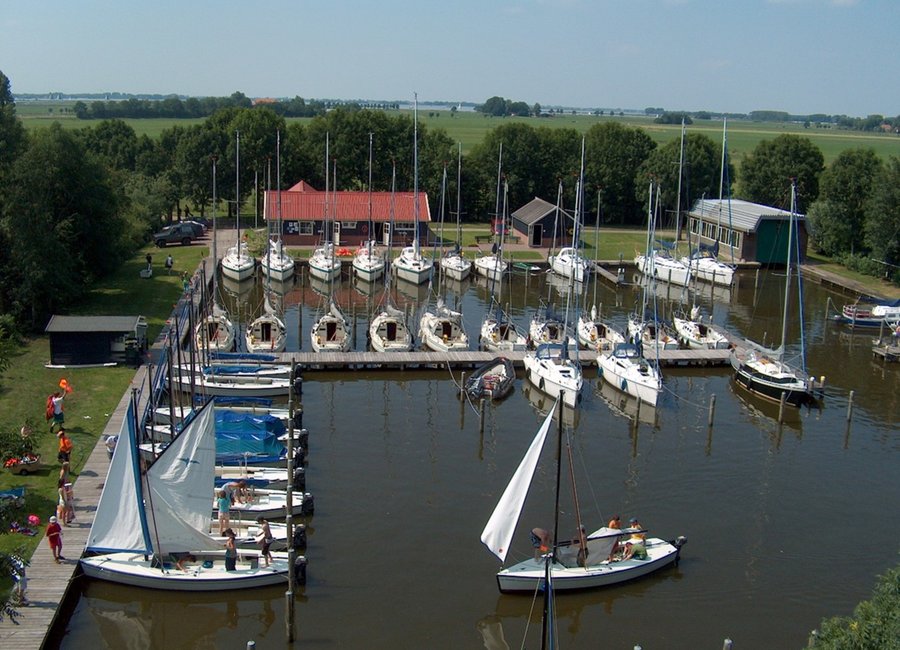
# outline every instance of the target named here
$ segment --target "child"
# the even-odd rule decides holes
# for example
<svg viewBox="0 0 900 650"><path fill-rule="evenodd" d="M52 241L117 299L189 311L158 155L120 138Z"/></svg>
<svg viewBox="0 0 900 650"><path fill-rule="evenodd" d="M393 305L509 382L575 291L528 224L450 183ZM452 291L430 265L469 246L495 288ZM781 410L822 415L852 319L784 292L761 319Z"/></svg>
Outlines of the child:
<svg viewBox="0 0 900 650"><path fill-rule="evenodd" d="M218 512L219 532L220 535L226 535L225 531L229 527L230 521L230 508L231 502L225 491L226 490L219 489L216 493L216 499Z"/></svg>
<svg viewBox="0 0 900 650"><path fill-rule="evenodd" d="M258 546L261 546L261 554L264 558L266 567L270 566L272 558L270 551L270 547L273 537L268 521L264 517L260 516L257 519L260 530L255 539Z"/></svg>
<svg viewBox="0 0 900 650"><path fill-rule="evenodd" d="M27 586L27 578L24 560L15 554L10 557L13 566L12 577L15 583L13 591L13 600L15 604L22 606L28 606L29 602L26 596Z"/></svg>
<svg viewBox="0 0 900 650"><path fill-rule="evenodd" d="M47 527L46 534L55 561L58 565L61 560L66 559L61 555L62 545L62 531L56 516L51 516Z"/></svg>
<svg viewBox="0 0 900 650"><path fill-rule="evenodd" d="M234 532L231 528L227 528L224 532L226 539L225 546L226 550L225 555L225 563L226 571L235 571L236 567L237 553L235 541L236 536Z"/></svg>

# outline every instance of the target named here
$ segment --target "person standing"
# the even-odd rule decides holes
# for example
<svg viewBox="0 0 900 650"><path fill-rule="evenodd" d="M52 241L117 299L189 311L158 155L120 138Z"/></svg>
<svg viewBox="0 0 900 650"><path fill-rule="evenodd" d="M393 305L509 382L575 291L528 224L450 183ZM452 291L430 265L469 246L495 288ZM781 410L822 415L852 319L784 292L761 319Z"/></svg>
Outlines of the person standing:
<svg viewBox="0 0 900 650"><path fill-rule="evenodd" d="M110 461L112 460L114 453L118 440L118 435L108 435L105 439L104 443L107 451L108 457Z"/></svg>
<svg viewBox="0 0 900 650"><path fill-rule="evenodd" d="M46 534L55 561L58 565L61 560L66 559L62 555L62 530L59 524L56 516L51 516L46 530Z"/></svg>
<svg viewBox="0 0 900 650"><path fill-rule="evenodd" d="M265 558L265 567L269 567L272 559L270 550L270 546L274 538L268 522L264 517L260 516L256 519L260 529L256 537L256 542L261 548L261 555Z"/></svg>
<svg viewBox="0 0 900 650"><path fill-rule="evenodd" d="M63 401L65 397L65 391L55 391L51 397L52 411L52 417L50 423L50 432L54 433L54 427L58 425L61 430L63 428L64 422Z"/></svg>
<svg viewBox="0 0 900 650"><path fill-rule="evenodd" d="M25 606L30 605L26 595L27 587L26 562L17 555L11 555L10 559L12 566L12 578L14 582L13 595L13 603L20 606Z"/></svg>
<svg viewBox="0 0 900 650"><path fill-rule="evenodd" d="M166 259L165 262L165 266L167 273L167 274L171 274L172 269L173 267L174 261L171 255L172 254L168 254Z"/></svg>
<svg viewBox="0 0 900 650"><path fill-rule="evenodd" d="M236 567L237 553L235 541L235 532L230 528L225 530L226 541L225 546L226 550L225 555L225 563L226 571L235 571Z"/></svg>
<svg viewBox="0 0 900 650"><path fill-rule="evenodd" d="M216 493L216 500L218 513L219 531L219 535L224 535L230 524L230 511L231 501L224 489L219 489Z"/></svg>
<svg viewBox="0 0 900 650"><path fill-rule="evenodd" d="M70 461L71 454L73 447L72 441L67 435L65 429L61 427L57 434L58 440L58 459L61 463Z"/></svg>

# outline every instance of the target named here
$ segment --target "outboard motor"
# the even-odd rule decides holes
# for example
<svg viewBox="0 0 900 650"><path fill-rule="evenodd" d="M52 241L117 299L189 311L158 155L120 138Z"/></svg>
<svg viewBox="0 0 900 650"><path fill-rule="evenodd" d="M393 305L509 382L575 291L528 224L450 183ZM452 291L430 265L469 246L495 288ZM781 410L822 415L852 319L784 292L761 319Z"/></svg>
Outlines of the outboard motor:
<svg viewBox="0 0 900 650"><path fill-rule="evenodd" d="M294 430L301 430L303 427L303 408L296 408L294 414L293 418Z"/></svg>
<svg viewBox="0 0 900 650"><path fill-rule="evenodd" d="M303 379L301 373L297 372L292 382L293 391L295 397L302 397L303 389Z"/></svg>
<svg viewBox="0 0 900 650"><path fill-rule="evenodd" d="M294 462L299 466L306 466L307 454L305 447L301 446L296 446L294 449Z"/></svg>
<svg viewBox="0 0 900 650"><path fill-rule="evenodd" d="M306 585L307 567L307 560L304 556L300 556L295 559L294 566L294 574L295 580L298 585Z"/></svg>
<svg viewBox="0 0 900 650"><path fill-rule="evenodd" d="M292 483L293 488L301 493L305 491L306 484L305 471L305 467L296 467L293 472Z"/></svg>
<svg viewBox="0 0 900 650"><path fill-rule="evenodd" d="M307 537L306 526L303 524L299 524L295 526L293 534L292 545L295 550L305 550L307 547Z"/></svg>
<svg viewBox="0 0 900 650"><path fill-rule="evenodd" d="M305 449L308 449L308 443L309 433L308 429L303 428L299 426L299 430L295 425L295 433L297 441L297 444Z"/></svg>
<svg viewBox="0 0 900 650"><path fill-rule="evenodd" d="M315 507L314 502L313 495L307 491L303 496L301 507L301 516L309 516L314 514Z"/></svg>

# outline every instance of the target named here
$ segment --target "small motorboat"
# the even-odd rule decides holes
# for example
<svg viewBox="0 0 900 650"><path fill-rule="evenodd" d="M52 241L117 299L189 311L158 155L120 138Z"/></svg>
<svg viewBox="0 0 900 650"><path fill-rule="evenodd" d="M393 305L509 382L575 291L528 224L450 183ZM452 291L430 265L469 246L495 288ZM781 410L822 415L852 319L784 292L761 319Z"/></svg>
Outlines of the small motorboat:
<svg viewBox="0 0 900 650"><path fill-rule="evenodd" d="M464 389L470 398L498 400L504 398L512 391L516 376L513 364L507 357L497 357L475 370L473 374L465 380Z"/></svg>

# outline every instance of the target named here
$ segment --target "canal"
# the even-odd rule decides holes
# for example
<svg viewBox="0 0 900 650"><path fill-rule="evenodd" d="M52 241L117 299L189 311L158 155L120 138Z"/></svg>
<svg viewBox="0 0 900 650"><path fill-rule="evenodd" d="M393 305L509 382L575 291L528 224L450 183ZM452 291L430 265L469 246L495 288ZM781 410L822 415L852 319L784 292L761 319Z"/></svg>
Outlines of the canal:
<svg viewBox="0 0 900 650"><path fill-rule="evenodd" d="M559 647L720 649L726 636L739 648L802 648L823 617L851 614L856 603L869 597L877 576L897 564L900 439L897 428L900 367L873 362L870 333L852 332L827 322L827 297L841 304L845 299L809 282L804 283L804 334L810 374L827 378L823 408L790 412L783 425L777 424L777 407L755 400L735 385L727 368L672 369L665 372L665 394L656 409L643 409L634 423L634 406L587 369L582 405L563 417L571 438L582 516L589 531L615 515L637 516L655 537L688 536L679 565L638 581L598 591L557 595ZM520 378L514 394L487 409L482 429L475 407L457 398L458 377L439 369L390 372L307 373L302 403L310 440L307 488L315 494L317 509L309 523L309 581L296 599L296 637L300 648L514 648L539 645L541 606L528 595L499 595L494 579L500 563L478 540L482 529L551 403ZM160 593L86 581L79 585L75 608L60 627L62 648L244 648L253 639L259 647L285 647L283 588L210 595ZM732 291L706 289L697 299L716 323L741 336L778 343L784 278L777 271L742 274ZM555 462L547 445L509 556L515 561L532 554L527 532L532 526L552 527ZM308 330L328 288L301 283L280 288L290 333L288 350L309 349ZM562 309L561 288L544 275L516 276L501 298L515 320L524 327L540 301L550 298ZM359 287L346 279L334 289L343 307L357 321L356 349L365 349L366 316L382 297L383 287ZM642 296L634 287L613 287L589 284L583 295L620 327ZM448 303L461 305L473 347L490 292L483 282L449 288ZM260 284L224 288L227 308L248 321L262 300ZM410 311L430 297L426 288L400 287L395 300ZM789 355L800 351L801 327L795 311L788 331ZM658 288L657 310L667 313L682 290ZM561 537L575 531L569 502L561 518ZM716 395L715 426L707 428L709 400ZM846 421L849 391L855 391L852 423Z"/></svg>

